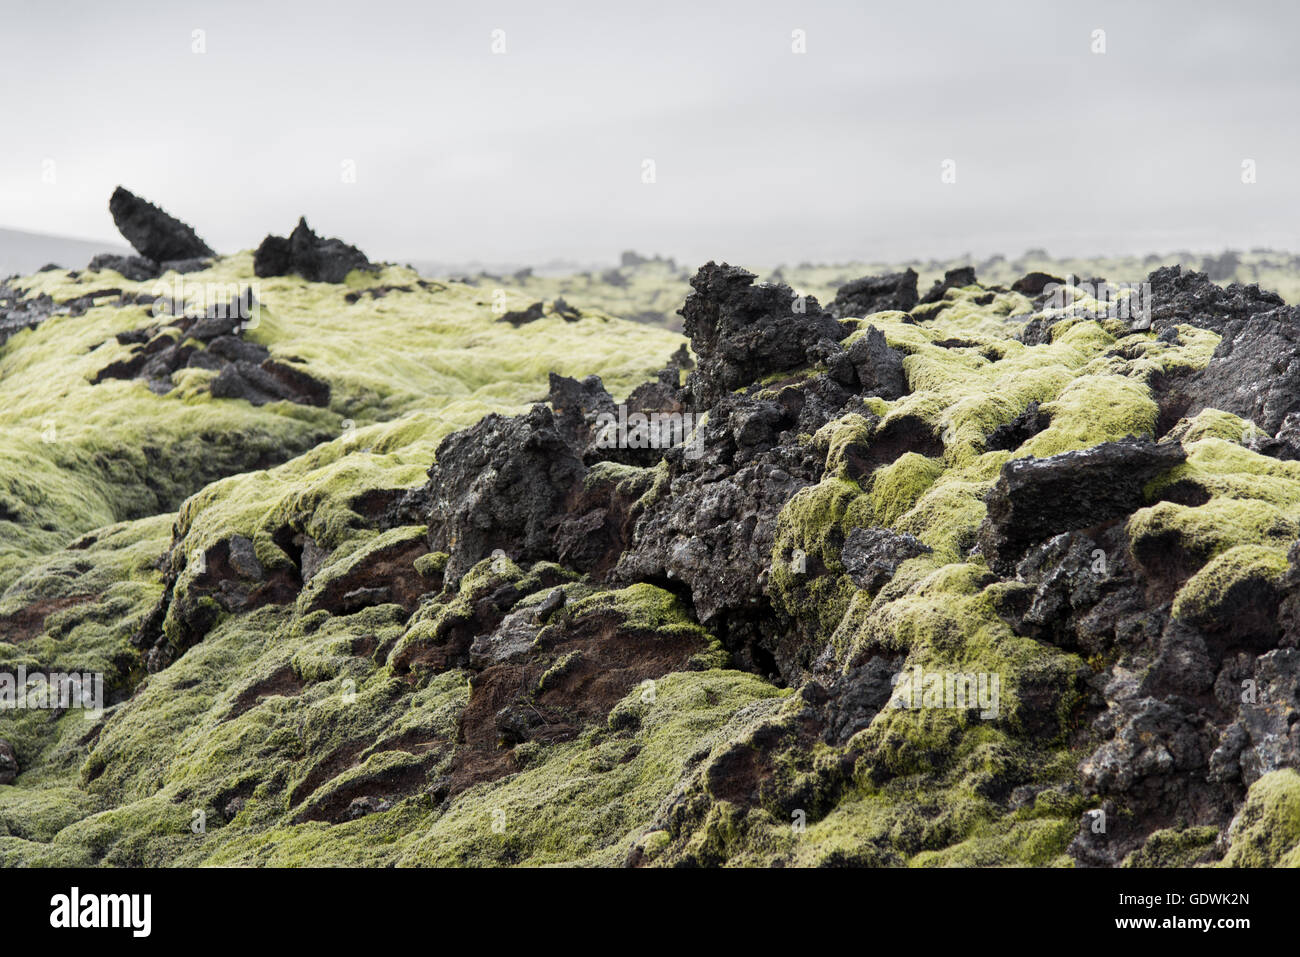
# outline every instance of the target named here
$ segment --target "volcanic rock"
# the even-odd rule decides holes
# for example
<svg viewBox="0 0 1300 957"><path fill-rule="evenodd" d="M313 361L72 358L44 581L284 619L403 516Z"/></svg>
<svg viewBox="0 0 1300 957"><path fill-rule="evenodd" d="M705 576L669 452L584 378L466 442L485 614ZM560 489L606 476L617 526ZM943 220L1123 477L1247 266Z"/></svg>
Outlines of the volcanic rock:
<svg viewBox="0 0 1300 957"><path fill-rule="evenodd" d="M1160 268L1150 273L1147 279L1151 309L1151 329L1158 333L1176 324L1189 324L1221 333L1230 321L1246 319L1256 313L1272 311L1286 304L1276 293L1261 290L1257 284L1245 285L1235 282L1224 288L1211 281L1204 272L1184 271L1178 265Z"/></svg>
<svg viewBox="0 0 1300 957"><path fill-rule="evenodd" d="M1284 307L1252 315L1246 320L1226 320L1217 323L1222 338L1208 366L1173 387L1173 393L1183 398L1182 416L1190 416L1207 407L1232 413L1252 422L1270 436L1281 429L1287 416L1300 411L1300 307Z"/></svg>
<svg viewBox="0 0 1300 957"><path fill-rule="evenodd" d="M158 207L118 186L110 198L109 209L121 234L146 259L158 262L214 257L214 251L198 237L192 227L174 218Z"/></svg>
<svg viewBox="0 0 1300 957"><path fill-rule="evenodd" d="M936 280L924 297L920 300L921 304L933 303L942 300L946 292L952 288L959 288L976 284L977 280L974 268L969 266L947 270L942 280Z"/></svg>
<svg viewBox="0 0 1300 957"><path fill-rule="evenodd" d="M841 560L850 579L860 588L875 592L890 580L903 561L931 552L930 548L910 534L900 534L886 528L854 528L847 537L841 555Z"/></svg>
<svg viewBox="0 0 1300 957"><path fill-rule="evenodd" d="M260 278L296 273L309 281L319 282L342 283L352 270L374 268L364 254L358 249L336 238L322 239L313 232L303 217L288 238L268 235L259 246L254 255L254 273Z"/></svg>
<svg viewBox="0 0 1300 957"><path fill-rule="evenodd" d="M430 549L450 552L446 580L456 581L477 562L499 547L514 561L554 558L552 533L562 514L561 504L586 473L582 461L562 437L550 408L537 404L528 414L511 418L491 414L470 429L450 434L438 446L434 465L429 470L431 500Z"/></svg>
<svg viewBox="0 0 1300 957"><path fill-rule="evenodd" d="M1033 298L1040 296L1048 286L1054 284L1058 286L1065 284L1063 279L1046 273L1038 272L1030 272L1012 284L1011 290Z"/></svg>
<svg viewBox="0 0 1300 957"><path fill-rule="evenodd" d="M161 272L158 263L152 260L136 256L123 256L112 254L101 254L93 257L86 269L93 271L108 269L115 270L126 279L141 282L158 276Z"/></svg>
<svg viewBox="0 0 1300 957"><path fill-rule="evenodd" d="M1259 657L1254 665L1254 673L1245 693L1242 682L1230 683L1229 694L1241 700L1240 710L1234 722L1223 730L1218 747L1210 758L1211 776L1218 780L1234 780L1239 777L1247 786L1265 774L1281 768L1300 768L1300 649L1284 648L1271 651Z"/></svg>
<svg viewBox="0 0 1300 957"><path fill-rule="evenodd" d="M1015 560L1032 545L1065 531L1093 526L1129 514L1144 505L1143 487L1155 477L1182 462L1187 456L1176 443L1156 444L1148 439L1130 438L1045 458L1013 459L1005 464L997 481L987 497L988 516L978 535L983 554L996 569L1011 569Z"/></svg>
<svg viewBox="0 0 1300 957"><path fill-rule="evenodd" d="M1024 411L1018 415L1009 423L996 427L989 435L985 442L986 451L1006 450L1013 451L1034 436L1047 429L1050 424L1050 416L1041 411L1037 401L1031 401Z"/></svg>
<svg viewBox="0 0 1300 957"><path fill-rule="evenodd" d="M827 306L827 311L836 318L863 317L879 312L893 310L909 312L918 302L917 283L918 277L914 269L908 268L905 272L863 277L841 286L837 291L835 299Z"/></svg>
<svg viewBox="0 0 1300 957"><path fill-rule="evenodd" d="M236 360L220 367L220 373L210 386L211 393L215 398L243 399L256 406L283 399L298 404L324 407L328 405L330 391L328 386L303 371L268 357L257 364L244 360Z"/></svg>
<svg viewBox="0 0 1300 957"><path fill-rule="evenodd" d="M545 314L544 302L538 301L523 310L510 311L501 316L498 321L507 322L516 327L542 319Z"/></svg>
<svg viewBox="0 0 1300 957"><path fill-rule="evenodd" d="M684 330L700 363L687 382L698 408L709 408L724 394L748 385L772 373L795 370L806 364L806 349L823 339L842 340L849 333L811 297L800 299L789 286L755 282L755 275L738 267L709 262L691 279L692 290L680 312L684 320Z"/></svg>
<svg viewBox="0 0 1300 957"><path fill-rule="evenodd" d="M896 399L907 393L907 382L904 370L902 353L888 346L884 334L874 326L869 326L865 335L858 336L850 345L846 351L854 372L856 391L865 396L876 396L889 400Z"/></svg>

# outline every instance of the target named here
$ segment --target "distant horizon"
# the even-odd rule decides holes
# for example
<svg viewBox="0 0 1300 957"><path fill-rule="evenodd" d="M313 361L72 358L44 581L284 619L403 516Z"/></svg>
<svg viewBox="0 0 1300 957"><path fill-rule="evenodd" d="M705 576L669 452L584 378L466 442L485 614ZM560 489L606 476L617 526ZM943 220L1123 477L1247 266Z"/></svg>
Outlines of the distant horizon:
<svg viewBox="0 0 1300 957"><path fill-rule="evenodd" d="M1030 258L1030 254L1043 251L1050 260L1157 257L1168 258L1181 254L1196 257L1221 255L1227 252L1250 253L1258 251L1290 256L1300 255L1300 250L1282 247L1238 246L1206 248L1147 249L1131 252L1109 252L1059 253L1041 247L1029 246L1017 253L1004 251L985 254L961 254L943 257L938 256L864 259L842 258L819 260L799 260L820 267L846 266L859 264L902 265L913 263L941 263L968 262L972 265L1000 256L1009 262ZM617 266L623 252L634 252L647 258L672 259L681 269L704 264L671 253L625 245L606 259L588 260L556 256L543 260L493 260L481 257L447 260L424 256L370 256L374 261L398 264L445 266L449 272L461 271L471 267L486 269L504 269L573 267L576 271ZM61 243L103 247L103 252L119 253L131 247L120 235L114 240L68 235L18 228L0 224L0 234L21 234ZM771 263L735 259L739 263L773 269L799 265L790 261ZM237 250L218 251L221 256L256 249L256 242ZM66 269L82 269L86 263L58 263ZM712 256L713 261L733 261L724 256Z"/></svg>

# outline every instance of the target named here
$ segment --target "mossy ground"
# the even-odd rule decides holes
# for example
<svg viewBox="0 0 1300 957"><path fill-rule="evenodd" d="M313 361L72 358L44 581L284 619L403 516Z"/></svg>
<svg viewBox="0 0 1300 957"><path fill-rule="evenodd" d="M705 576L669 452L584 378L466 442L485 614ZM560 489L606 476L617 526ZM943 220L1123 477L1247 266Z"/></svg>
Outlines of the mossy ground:
<svg viewBox="0 0 1300 957"><path fill-rule="evenodd" d="M1273 867L1300 867L1300 774L1291 768L1267 773L1252 785L1245 804L1232 825L1230 833L1231 847L1223 864L1230 866Z"/></svg>
<svg viewBox="0 0 1300 957"><path fill-rule="evenodd" d="M904 359L910 393L893 402L876 399L806 440L826 456L826 478L792 498L779 518L769 594L809 643L841 667L879 653L929 671L998 674L999 713L885 708L842 749L819 744L774 774L819 801L805 828L794 829L784 807L705 799L701 820L687 827L672 809L704 792L697 773L767 723L791 719L797 695L727 667L727 655L672 594L647 583L610 593L566 577L567 615L610 614L642 632L700 638L706 652L615 705L608 721L560 743L519 746L516 770L444 799L431 786L455 761L457 720L472 695L468 670L402 671L387 663L471 616L474 602L504 583L535 590L545 569L486 561L410 617L394 603L340 615L312 609L312 596L374 553L422 535L417 525L375 533L358 510L363 492L420 484L442 437L492 411L514 413L545 397L547 372L600 375L617 396L649 377L681 340L667 331L590 314L575 324L553 316L516 328L496 320L493 283L420 285L413 272L392 267L336 287L283 278L257 281L262 314L250 337L332 385L329 409L212 400L194 371L178 373L172 393L158 396L136 381L90 386L89 377L125 352L111 337L155 322L141 307L96 307L80 317L58 317L0 347L0 620L38 600L67 601L32 638L0 644L0 665L104 671L115 694L103 719L41 711L5 715L0 735L15 743L23 775L0 790L0 863L7 865L619 864L637 847L644 862L1063 866L1084 805L1074 785L1081 753L1072 738L1087 665L1075 654L1014 634L995 612L997 587L973 545L988 490L1009 458L1048 455L1157 429L1151 375L1204 367L1218 337L1184 326L1178 346L1111 324L1061 315L1049 344L1030 348L1013 339L1031 305L1017 294L954 289L920 326L898 312L870 317ZM1155 503L1132 518L1130 535L1177 535L1198 563L1177 599L1179 609L1214 604L1219 572L1276 574L1300 523L1300 465L1273 461L1244 447L1241 421L1208 411L1183 427L1189 461L1173 474L1209 492L1201 506ZM224 615L168 668L147 677L130 637L164 589L160 562L175 540L182 558L242 534L266 570L286 567L285 531L308 536L329 557L297 602ZM1229 863L1295 863L1293 773L1259 780L1235 828ZM877 594L855 588L839 560L844 535L863 524L914 534L933 551L905 562ZM589 312L646 290L580 296L556 280L530 279L503 285L509 310L562 293ZM868 446L919 424L930 440L865 474L850 475L849 444ZM1013 450L988 451L985 438L1035 401L1051 425ZM46 272L28 283L61 299L101 286L147 291L116 276ZM1133 863L1195 863L1205 834L1166 834ZM628 482L648 505L667 482L665 469L600 468L591 479ZM392 805L351 821L338 818L354 793L381 791L394 781ZM254 282L246 252L184 282ZM809 267L794 284L826 301L841 277ZM653 277L679 305L678 276L661 263ZM415 557L417 574L438 576L446 555ZM1027 702L1047 689L1053 702L1047 724ZM192 587L198 572L181 560L176 595ZM813 575L796 575L790 561L796 548L810 560ZM1009 811L1007 787L1027 794Z"/></svg>
<svg viewBox="0 0 1300 957"><path fill-rule="evenodd" d="M353 506L367 491L420 485L441 438L490 412L515 413L546 397L548 373L599 375L618 396L652 376L682 340L669 332L591 313L575 324L553 316L517 329L501 321L481 291L457 282L421 285L411 271L392 267L377 275L354 274L347 285L308 284L294 277L256 280L246 252L180 280L194 291L252 284L262 308L247 336L332 386L329 409L213 399L183 370L170 394L157 395L138 381L89 382L97 371L127 353L114 336L159 322L143 306L100 305L79 316L56 316L0 345L0 536L0 619L43 601L67 603L19 642L0 640L0 667L104 672L113 705L99 723L78 712L19 711L4 715L0 735L14 743L23 773L17 785L0 787L0 857L7 863L153 863L202 859L206 853L190 826L201 811L213 835L226 824L221 814L234 796L248 797L234 830L264 830L286 819L286 809L258 802L265 773L292 792L314 765L357 739L416 733L450 741L468 689L463 672L441 676L415 692L352 652L360 642L396 642L406 626L399 608L385 605L342 618L307 612L312 598L223 618L171 668L147 678L131 638L163 590L162 560L175 540L180 556L192 556L237 533L246 536L268 573L290 562L272 533L289 529L307 534L329 555L316 589L388 541L368 530ZM60 302L106 286L152 295L154 283L130 283L116 274L50 271L20 283ZM411 755L377 748L356 773L390 773ZM287 674L302 693L257 695L260 684ZM178 594L189 586L193 570L183 561ZM333 830L311 822L303 830L324 831L331 845ZM437 573L435 557L422 555L425 571ZM170 295L172 275L156 291ZM527 305L511 295L507 309Z"/></svg>
<svg viewBox="0 0 1300 957"><path fill-rule="evenodd" d="M317 468L326 468L355 451L361 457L334 469L333 477L347 481L371 464L395 474L401 467L382 457L404 448L409 458L426 455L448 431L469 426L490 411L515 412L545 397L548 372L582 376L598 370L613 393L623 395L664 362L681 339L665 331L593 313L574 325L552 315L517 329L497 320L496 301L480 289L453 282L420 285L413 271L391 266L377 274L353 273L350 286L304 282L296 277L256 278L248 252L220 259L209 270L144 282L128 282L115 272L44 272L20 281L20 287L64 301L107 287L146 297L170 297L178 287L192 304L210 305L246 285L254 289L261 307L246 337L332 386L328 410L280 402L257 408L239 400L215 400L196 385L208 374L191 368L175 374L173 391L160 397L138 380L89 381L104 367L129 355L114 336L159 324L146 304L118 308L112 298L78 316L58 315L0 345L0 590L35 556L47 554L80 534L113 523L175 510L186 498L223 476L256 471L337 437L336 451L317 450ZM527 306L517 293L508 293L505 309ZM374 299L365 290L397 287Z"/></svg>
<svg viewBox="0 0 1300 957"><path fill-rule="evenodd" d="M1072 782L1082 751L1074 733L1086 693L1087 664L1080 657L1015 633L995 611L998 585L974 547L976 530L987 515L983 499L1008 459L1048 456L1134 435L1155 438L1159 410L1151 381L1206 366L1219 339L1211 332L1183 326L1176 346L1113 323L1060 315L1049 344L1029 348L1011 338L1024 321L1006 319L1026 309L1009 294L990 298L974 287L950 290L932 320L918 325L900 313L880 313L869 319L902 352L911 394L872 409L880 420L869 428L856 413L823 428L813 445L827 454L824 480L793 497L778 519L771 583L774 603L848 666L874 655L903 656L903 670L995 674L1001 677L1001 709L996 720L982 720L969 712L886 708L852 744L864 751L851 785L833 810L795 840L788 823L756 812L719 826L741 858L754 857L753 847L781 847L772 853L804 862L934 865L1065 864L1084 804ZM1249 424L1210 409L1179 429L1189 461L1148 491L1152 499L1176 480L1193 481L1209 495L1197 507L1161 502L1138 512L1129 523L1133 535L1180 535L1197 559L1174 603L1175 614L1190 616L1221 601L1238 582L1263 577L1279 582L1287 567L1286 546L1297 537L1297 465L1264 457L1242 445ZM853 526L881 526L919 537L933 552L904 562L877 595L854 589L840 563L839 550ZM890 442L903 426L931 440L852 480L840 450L847 443ZM1051 418L1048 427L1010 451L988 451L986 437L1024 410L1032 400ZM1021 702L1047 688L1057 705L1051 727L1025 727L1033 711ZM1000 785L1042 789L1037 800L1008 813L996 794ZM789 567L793 549L817 559L819 574L812 582ZM1204 840L1189 850L1148 855L1174 864L1203 852Z"/></svg>

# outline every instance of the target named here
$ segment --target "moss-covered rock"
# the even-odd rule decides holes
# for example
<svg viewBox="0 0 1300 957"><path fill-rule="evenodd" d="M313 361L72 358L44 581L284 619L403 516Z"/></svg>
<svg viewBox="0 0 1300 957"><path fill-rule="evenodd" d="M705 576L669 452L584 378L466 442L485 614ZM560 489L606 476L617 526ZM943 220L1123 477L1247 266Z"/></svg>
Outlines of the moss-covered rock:
<svg viewBox="0 0 1300 957"><path fill-rule="evenodd" d="M920 301L857 321L793 309L794 292L718 266L703 272L687 316L709 360L686 389L673 363L637 400L696 415L692 443L626 458L583 441L583 409L547 409L552 374L597 375L618 396L652 376L682 340L662 329L614 320L592 305L544 308L528 323L495 321L569 287L527 275L494 286L424 280L409 269L352 270L339 284L254 274L248 252L166 282L170 290L256 282L260 316L240 336L330 387L326 407L215 397L205 358L159 382L95 377L143 349L214 349L194 328L155 329L147 284L112 275L116 299L86 297L110 276L52 270L21 281L30 296L80 304L0 343L0 506L0 677L40 669L103 673L106 711L28 710L2 715L20 774L0 790L0 862L9 865L674 865L1067 866L1075 862L1179 867L1184 864L1295 865L1295 753L1283 704L1242 699L1251 682L1286 697L1300 581L1290 545L1300 533L1300 464L1263 453L1246 420L1209 407L1179 421L1177 392L1234 332L1222 315L1170 314L1157 330L1134 329L1081 286L1055 305L953 272ZM1141 448L1159 467L1120 455L1085 494L1080 469L1118 449ZM861 361L886 355L906 384L874 388ZM731 347L765 329L777 336L752 355ZM877 562L857 554L871 543L905 544ZM659 262L645 267L668 289L677 278ZM1006 509L1006 475L1026 477Z"/></svg>

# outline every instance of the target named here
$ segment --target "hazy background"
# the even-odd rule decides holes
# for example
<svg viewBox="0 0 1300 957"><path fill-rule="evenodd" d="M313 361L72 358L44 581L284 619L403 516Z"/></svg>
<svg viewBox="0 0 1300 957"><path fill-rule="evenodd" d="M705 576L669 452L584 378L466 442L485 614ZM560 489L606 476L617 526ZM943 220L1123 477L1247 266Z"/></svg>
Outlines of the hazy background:
<svg viewBox="0 0 1300 957"><path fill-rule="evenodd" d="M1300 229L1300 60L1294 53L1300 8L1284 2L905 2L462 3L412 2L31 3L2 0L0 226L120 243L106 205L119 182L188 221L223 253L254 246L268 230L285 234L303 212L321 233L340 236L380 259L462 261L611 260L623 248L673 255L690 264L714 257L756 263L981 255L1043 247L1058 255L1263 246L1297 248ZM1258 183L1240 182L1245 157L1257 161ZM940 163L956 160L957 183L940 183ZM1093 29L1106 30L1106 54L1090 53ZM794 29L806 30L807 54L790 52ZM492 54L492 30L505 30L507 53ZM642 183L642 160L655 160L657 183ZM340 182L342 161L355 161L356 183ZM192 53L193 30L205 30L206 53Z"/></svg>

